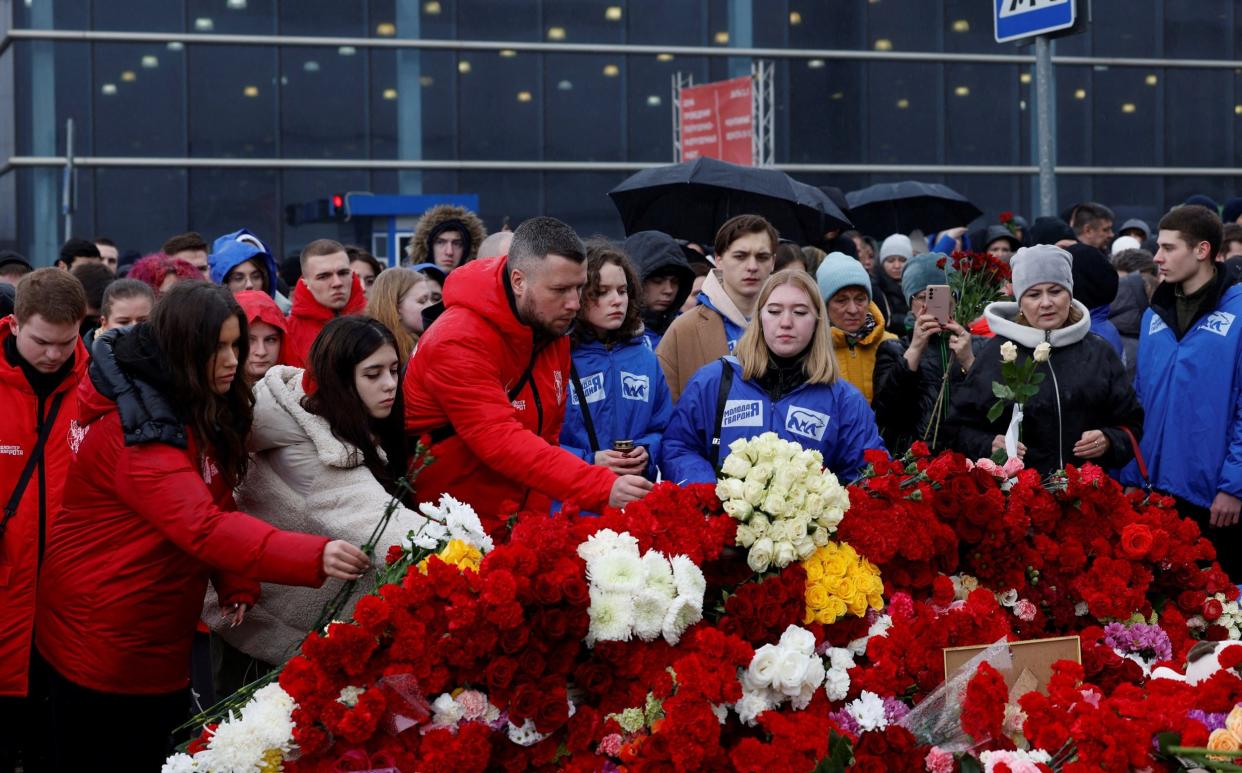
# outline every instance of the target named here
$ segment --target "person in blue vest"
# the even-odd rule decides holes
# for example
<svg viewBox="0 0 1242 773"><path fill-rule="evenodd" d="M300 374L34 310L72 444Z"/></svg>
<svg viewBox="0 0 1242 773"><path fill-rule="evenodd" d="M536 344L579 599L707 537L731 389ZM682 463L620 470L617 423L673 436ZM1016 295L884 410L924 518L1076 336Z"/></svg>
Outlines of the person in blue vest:
<svg viewBox="0 0 1242 773"><path fill-rule="evenodd" d="M1149 483L1153 489L1175 497L1179 513L1196 521L1216 547L1218 560L1234 582L1242 582L1239 512L1242 507L1242 319L1242 289L1238 267L1215 262L1222 238L1222 223L1215 213L1201 206L1189 205L1172 210L1159 222L1158 251L1154 259L1163 283L1156 288L1140 325L1135 388L1146 414L1140 447L1146 470L1136 460L1123 470L1122 481L1135 487Z"/></svg>
<svg viewBox="0 0 1242 773"><path fill-rule="evenodd" d="M864 450L884 448L872 409L858 389L838 376L825 305L814 278L802 270L784 270L771 276L758 294L757 313L730 357L706 364L691 379L676 406L664 436L660 469L666 479L680 483L714 482L732 441L772 431L785 439L822 453L826 467L845 481L853 480L864 468Z"/></svg>
<svg viewBox="0 0 1242 773"><path fill-rule="evenodd" d="M572 335L572 361L566 413L560 437L561 447L590 463L607 467L619 475L643 475L654 481L662 434L672 413L672 398L657 357L643 337L642 307L638 297L643 289L633 266L623 251L604 241L587 244L587 281L584 300Z"/></svg>

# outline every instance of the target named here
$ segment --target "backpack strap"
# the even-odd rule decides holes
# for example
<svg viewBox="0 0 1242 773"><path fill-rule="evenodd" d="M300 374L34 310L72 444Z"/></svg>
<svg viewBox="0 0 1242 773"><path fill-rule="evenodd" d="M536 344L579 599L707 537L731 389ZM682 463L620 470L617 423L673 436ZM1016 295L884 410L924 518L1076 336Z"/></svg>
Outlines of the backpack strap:
<svg viewBox="0 0 1242 773"><path fill-rule="evenodd" d="M722 371L717 399L716 410L711 443L712 465L718 471L720 467L720 450L723 420L728 396L731 390L734 374L734 370L725 358L720 359Z"/></svg>
<svg viewBox="0 0 1242 773"><path fill-rule="evenodd" d="M45 446L66 393L62 391L54 396L48 412L39 428L36 442L6 505L3 512L3 516L0 520L0 537L2 537L5 529L11 519L16 513L26 488L36 467L40 464L44 456Z"/></svg>
<svg viewBox="0 0 1242 773"><path fill-rule="evenodd" d="M507 400L512 403L531 380L535 361L533 355L530 363L517 382L507 393ZM436 445L453 437L456 433L455 429L450 422L431 431L428 434L431 445Z"/></svg>
<svg viewBox="0 0 1242 773"><path fill-rule="evenodd" d="M1123 431L1129 440L1132 448L1136 465L1147 492L1151 492L1152 488L1147 465L1139 444L1132 430L1126 426L1122 425L1118 428Z"/></svg>
<svg viewBox="0 0 1242 773"><path fill-rule="evenodd" d="M575 365L571 363L571 381L580 407L592 454L599 452L600 448L592 418L582 385Z"/></svg>

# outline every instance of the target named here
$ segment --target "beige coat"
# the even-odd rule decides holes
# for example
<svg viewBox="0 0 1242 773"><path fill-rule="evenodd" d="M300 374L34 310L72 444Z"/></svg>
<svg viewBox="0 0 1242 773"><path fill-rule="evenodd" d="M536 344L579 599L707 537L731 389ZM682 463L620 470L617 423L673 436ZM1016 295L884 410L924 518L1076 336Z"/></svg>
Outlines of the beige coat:
<svg viewBox="0 0 1242 773"><path fill-rule="evenodd" d="M256 401L251 439L254 456L245 481L235 494L239 508L280 528L324 535L360 546L369 538L391 497L363 464L361 453L334 437L326 419L302 409L302 369L276 365L255 385ZM341 588L341 580L328 579L321 588L294 587L263 583L261 598L237 629L223 626L215 593L209 590L202 619L234 647L268 664L281 664L292 656L323 608ZM397 510L376 547L376 562L382 565L388 546L399 543L408 532L420 529L426 521L422 515L403 507ZM355 601L374 586L374 569L357 582L355 595L349 600L342 614L351 615Z"/></svg>
<svg viewBox="0 0 1242 773"><path fill-rule="evenodd" d="M728 345L722 314L743 329L750 323L728 296L721 282L721 271L715 268L706 278L701 290L721 313L701 303L674 320L659 343L656 352L674 401L678 399L691 378L701 367L729 354Z"/></svg>

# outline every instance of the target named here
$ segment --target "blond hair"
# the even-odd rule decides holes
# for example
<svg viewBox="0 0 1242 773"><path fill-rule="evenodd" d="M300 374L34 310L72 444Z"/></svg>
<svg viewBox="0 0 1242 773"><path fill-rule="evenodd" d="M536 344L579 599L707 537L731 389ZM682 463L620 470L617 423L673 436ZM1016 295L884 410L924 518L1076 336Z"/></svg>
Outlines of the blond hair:
<svg viewBox="0 0 1242 773"><path fill-rule="evenodd" d="M382 323L392 332L397 343L399 360L403 364L408 360L417 341L417 336L409 331L401 322L399 309L402 298L415 287L430 278L409 268L395 267L380 272L372 286L365 312L367 316Z"/></svg>
<svg viewBox="0 0 1242 773"><path fill-rule="evenodd" d="M735 347L734 354L741 363L743 379L751 380L765 374L769 368L771 353L763 333L761 316L763 308L776 288L790 283L805 292L816 316L816 326L803 361L803 369L809 384L833 384L838 376L838 366L831 342L827 310L815 279L803 269L784 269L771 275L761 289L756 305L755 316Z"/></svg>
<svg viewBox="0 0 1242 773"><path fill-rule="evenodd" d="M1066 321L1059 327L1064 328L1077 323L1082 320L1084 316L1077 306L1075 306L1071 303ZM1020 310L1014 322L1019 325L1034 328L1035 326L1027 320Z"/></svg>

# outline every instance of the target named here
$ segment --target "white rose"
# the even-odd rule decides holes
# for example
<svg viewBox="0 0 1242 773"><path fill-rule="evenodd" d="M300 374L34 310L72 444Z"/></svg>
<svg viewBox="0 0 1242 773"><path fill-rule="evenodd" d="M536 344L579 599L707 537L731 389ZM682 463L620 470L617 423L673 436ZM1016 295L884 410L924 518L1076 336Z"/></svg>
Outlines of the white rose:
<svg viewBox="0 0 1242 773"><path fill-rule="evenodd" d="M793 544L799 561L805 560L813 554L818 546L811 536L805 536L798 540Z"/></svg>
<svg viewBox="0 0 1242 773"><path fill-rule="evenodd" d="M771 644L765 644L756 651L744 677L745 685L753 689L771 686L777 671L777 666L783 653L781 649Z"/></svg>
<svg viewBox="0 0 1242 773"><path fill-rule="evenodd" d="M793 544L788 541L782 541L776 545L773 562L776 566L782 568L788 565L798 558L797 552Z"/></svg>
<svg viewBox="0 0 1242 773"><path fill-rule="evenodd" d="M744 496L744 481L737 478L723 478L717 484L716 491L718 498L724 501L742 499Z"/></svg>
<svg viewBox="0 0 1242 773"><path fill-rule="evenodd" d="M748 521L754 513L754 509L750 503L743 499L731 499L724 502L723 507L724 511L736 520L744 522Z"/></svg>
<svg viewBox="0 0 1242 773"><path fill-rule="evenodd" d="M1003 606L1007 608L1012 607L1017 603L1019 595L1017 590L1012 588L996 595L998 602Z"/></svg>
<svg viewBox="0 0 1242 773"><path fill-rule="evenodd" d="M812 539L816 547L822 547L829 543L830 536L828 530L822 527L816 527L812 535Z"/></svg>
<svg viewBox="0 0 1242 773"><path fill-rule="evenodd" d="M745 524L741 524L737 527L736 536L736 544L742 547L748 548L752 545L756 538L755 533L751 526Z"/></svg>
<svg viewBox="0 0 1242 773"><path fill-rule="evenodd" d="M754 529L757 536L761 537L766 535L772 524L770 519L765 515L761 513L756 513L748 522L752 529Z"/></svg>
<svg viewBox="0 0 1242 773"><path fill-rule="evenodd" d="M1048 342L1042 342L1036 346L1033 353L1033 357L1036 362L1046 362L1049 360L1052 348Z"/></svg>
<svg viewBox="0 0 1242 773"><path fill-rule="evenodd" d="M801 694L803 684L810 670L811 659L801 653L783 648L782 654L776 666L772 686L786 696L793 697Z"/></svg>
<svg viewBox="0 0 1242 773"><path fill-rule="evenodd" d="M1000 350L1002 361L1006 363L1011 363L1016 361L1017 355L1017 346L1011 341L1007 341L1001 346Z"/></svg>
<svg viewBox="0 0 1242 773"><path fill-rule="evenodd" d="M750 568L757 573L764 573L769 567L772 560L774 549L773 543L771 539L765 537L753 543L749 551L747 561Z"/></svg>
<svg viewBox="0 0 1242 773"><path fill-rule="evenodd" d="M750 451L750 440L746 438L740 438L729 444L728 448L732 454L748 455Z"/></svg>
<svg viewBox="0 0 1242 773"><path fill-rule="evenodd" d="M784 514L788 507L787 501L778 492L769 490L763 501L762 505L758 508L769 514L778 516Z"/></svg>
<svg viewBox="0 0 1242 773"><path fill-rule="evenodd" d="M808 630L800 626L791 624L783 632L779 640L779 645L783 648L789 649L807 655L813 654L815 647L815 636Z"/></svg>
<svg viewBox="0 0 1242 773"><path fill-rule="evenodd" d="M741 454L732 453L726 458L721 470L721 474L738 478L745 478L751 469L751 463Z"/></svg>
<svg viewBox="0 0 1242 773"><path fill-rule="evenodd" d="M766 484L754 478L748 478L744 484L744 490L743 499L749 504L754 507L759 507L763 500L766 490Z"/></svg>

